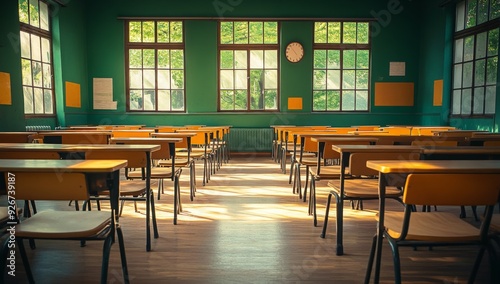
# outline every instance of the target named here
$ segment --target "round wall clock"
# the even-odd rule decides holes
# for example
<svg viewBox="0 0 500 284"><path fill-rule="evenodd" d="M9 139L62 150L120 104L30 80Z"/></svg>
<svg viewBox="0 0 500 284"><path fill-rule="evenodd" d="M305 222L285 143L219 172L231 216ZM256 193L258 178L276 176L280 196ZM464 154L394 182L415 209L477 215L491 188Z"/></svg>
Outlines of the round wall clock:
<svg viewBox="0 0 500 284"><path fill-rule="evenodd" d="M285 52L285 53L287 60L293 63L299 62L302 58L304 54L303 45L298 42L290 42L287 46Z"/></svg>

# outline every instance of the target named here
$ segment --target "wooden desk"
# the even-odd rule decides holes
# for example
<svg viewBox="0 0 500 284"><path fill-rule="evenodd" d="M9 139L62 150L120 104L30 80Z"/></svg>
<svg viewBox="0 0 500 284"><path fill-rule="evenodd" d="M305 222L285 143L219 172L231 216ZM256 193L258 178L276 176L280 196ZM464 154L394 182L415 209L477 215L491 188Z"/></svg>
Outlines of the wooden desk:
<svg viewBox="0 0 500 284"><path fill-rule="evenodd" d="M474 146L459 146L457 147L423 147L422 149L423 159L427 160L432 159L436 160L439 159L445 159L449 160L454 159L462 159L460 160L469 159L475 160L488 159L500 159L500 147L496 146L492 147Z"/></svg>
<svg viewBox="0 0 500 284"><path fill-rule="evenodd" d="M42 139L44 143L48 144L52 143L57 144L108 144L109 140L111 136L111 132L105 131L81 131L69 130L67 131L55 131L39 132L38 137Z"/></svg>
<svg viewBox="0 0 500 284"><path fill-rule="evenodd" d="M500 174L500 160L440 160L396 161L378 160L380 161L368 161L366 166L379 172L379 218L377 230L375 265L375 283L379 283L381 260L384 223L385 201L385 190L391 175L404 175L412 173L479 173Z"/></svg>
<svg viewBox="0 0 500 284"><path fill-rule="evenodd" d="M0 132L0 142L3 143L30 143L37 136L37 132Z"/></svg>

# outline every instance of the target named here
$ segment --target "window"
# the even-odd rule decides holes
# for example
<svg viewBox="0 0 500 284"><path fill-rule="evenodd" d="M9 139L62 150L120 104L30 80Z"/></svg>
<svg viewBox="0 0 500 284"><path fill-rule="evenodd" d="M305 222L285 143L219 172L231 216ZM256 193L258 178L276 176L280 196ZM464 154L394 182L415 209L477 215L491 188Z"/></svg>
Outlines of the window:
<svg viewBox="0 0 500 284"><path fill-rule="evenodd" d="M24 113L27 115L54 115L54 101L52 63L51 35L49 19L49 10L46 2L38 0L19 0L20 37L21 53L22 79L24 103Z"/></svg>
<svg viewBox="0 0 500 284"><path fill-rule="evenodd" d="M219 111L278 111L279 91L278 34L278 22L220 21L219 26Z"/></svg>
<svg viewBox="0 0 500 284"><path fill-rule="evenodd" d="M500 2L493 0L468 0L457 3L456 10L455 35L454 45L453 74L452 115L459 116L490 116L495 114L495 105L497 90L497 82L500 21Z"/></svg>
<svg viewBox="0 0 500 284"><path fill-rule="evenodd" d="M338 112L349 111L368 111L369 101L370 61L370 47L369 22L339 22L315 22L314 29L313 104L313 111L334 111Z"/></svg>
<svg viewBox="0 0 500 284"><path fill-rule="evenodd" d="M184 57L183 23L179 21L156 20L146 21L126 21L126 54L127 111L158 111L181 112L185 111L185 80Z"/></svg>

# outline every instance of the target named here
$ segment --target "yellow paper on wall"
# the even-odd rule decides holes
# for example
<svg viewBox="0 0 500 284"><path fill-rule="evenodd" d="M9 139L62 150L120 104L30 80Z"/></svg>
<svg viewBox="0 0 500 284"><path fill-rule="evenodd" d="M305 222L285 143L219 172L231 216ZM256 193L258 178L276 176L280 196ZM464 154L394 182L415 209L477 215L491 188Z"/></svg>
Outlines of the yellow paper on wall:
<svg viewBox="0 0 500 284"><path fill-rule="evenodd" d="M443 88L443 80L435 80L434 83L433 105L434 106L442 106Z"/></svg>
<svg viewBox="0 0 500 284"><path fill-rule="evenodd" d="M303 109L302 102L302 98L300 97L292 97L288 98L288 110L301 110Z"/></svg>
<svg viewBox="0 0 500 284"><path fill-rule="evenodd" d="M0 72L0 104L3 105L12 105L11 84L10 77L10 73Z"/></svg>
<svg viewBox="0 0 500 284"><path fill-rule="evenodd" d="M414 82L379 82L375 84L375 106L414 106Z"/></svg>
<svg viewBox="0 0 500 284"><path fill-rule="evenodd" d="M70 82L66 82L66 105L67 107L71 107L80 108L81 106L80 84Z"/></svg>

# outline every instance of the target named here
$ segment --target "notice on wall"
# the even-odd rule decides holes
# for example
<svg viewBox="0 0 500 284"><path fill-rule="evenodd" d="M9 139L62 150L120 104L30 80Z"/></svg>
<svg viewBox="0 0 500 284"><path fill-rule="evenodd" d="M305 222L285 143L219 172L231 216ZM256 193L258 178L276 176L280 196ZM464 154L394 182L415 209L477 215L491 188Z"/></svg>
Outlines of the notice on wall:
<svg viewBox="0 0 500 284"><path fill-rule="evenodd" d="M405 76L405 62L390 62L390 70L389 75L392 76Z"/></svg>
<svg viewBox="0 0 500 284"><path fill-rule="evenodd" d="M81 108L81 95L80 84L67 81L65 85L66 87L66 106L68 107Z"/></svg>
<svg viewBox="0 0 500 284"><path fill-rule="evenodd" d="M93 109L110 110L117 110L117 102L113 100L113 82L112 78L93 78Z"/></svg>
<svg viewBox="0 0 500 284"><path fill-rule="evenodd" d="M3 105L11 105L12 103L11 86L10 73L0 72L0 104Z"/></svg>

